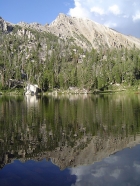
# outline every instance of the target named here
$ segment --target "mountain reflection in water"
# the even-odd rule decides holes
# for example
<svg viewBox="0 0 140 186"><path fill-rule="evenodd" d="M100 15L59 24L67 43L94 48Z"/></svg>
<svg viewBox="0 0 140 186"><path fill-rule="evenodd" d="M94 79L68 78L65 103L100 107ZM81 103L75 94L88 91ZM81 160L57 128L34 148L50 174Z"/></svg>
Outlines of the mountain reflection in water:
<svg viewBox="0 0 140 186"><path fill-rule="evenodd" d="M6 174L12 181L13 185L18 184L13 181L16 180L25 180L19 185L32 185L30 178L31 179L35 175L37 184L37 176L40 181L40 185L73 185L86 185L86 183L90 185L115 185L113 181L117 179L116 184L126 185L130 183L133 185L140 184L140 182L137 176L140 171L140 160L138 157L138 153L140 149L139 145L133 148L136 144L140 144L140 117L139 113L140 109L140 95L135 95L111 94L109 95L79 95L48 97L37 97L33 96L17 97L0 97L0 169L0 184L8 185ZM29 173L28 175L22 172L28 169ZM36 171L29 171L33 166ZM127 147L133 147L132 149L128 149ZM53 175L57 173L57 178ZM65 180L61 178L65 176ZM133 169L133 174L130 173ZM46 177L41 177L42 174ZM51 180L52 177L56 178Z"/></svg>

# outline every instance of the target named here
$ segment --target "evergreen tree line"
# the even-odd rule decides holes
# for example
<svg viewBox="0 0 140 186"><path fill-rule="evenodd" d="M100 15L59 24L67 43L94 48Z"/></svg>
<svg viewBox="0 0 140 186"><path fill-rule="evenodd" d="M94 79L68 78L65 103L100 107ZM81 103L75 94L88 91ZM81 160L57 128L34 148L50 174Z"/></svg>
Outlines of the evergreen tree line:
<svg viewBox="0 0 140 186"><path fill-rule="evenodd" d="M129 86L138 85L140 77L140 50L133 45L131 49L123 48L119 49L111 48L112 49L100 47L100 50L93 49L90 51L83 49L76 45L74 39L70 38L66 40L64 40L50 33L42 32L40 33L34 30L28 30L32 34L29 38L27 34L22 35L18 35L17 31L22 28L18 27L15 27L14 31L9 34L0 33L0 89L7 89L12 87L9 84L9 80L12 79L19 81L32 83L33 84L37 84L43 91L53 90L54 88L67 89L70 87L84 88L89 90L93 90L97 89L102 90L106 90L110 88L113 84L121 84Z"/></svg>

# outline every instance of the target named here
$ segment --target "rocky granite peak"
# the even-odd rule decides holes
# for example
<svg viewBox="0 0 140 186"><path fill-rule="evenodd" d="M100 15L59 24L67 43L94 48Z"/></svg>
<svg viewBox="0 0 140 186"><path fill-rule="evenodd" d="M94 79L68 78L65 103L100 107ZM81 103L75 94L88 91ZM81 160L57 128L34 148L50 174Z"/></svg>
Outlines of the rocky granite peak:
<svg viewBox="0 0 140 186"><path fill-rule="evenodd" d="M64 14L60 13L56 19L50 24L40 25L42 24L36 23L30 23L21 22L17 24L21 27L26 28L34 29L38 31L39 32L48 32L53 34L65 40L71 39L76 45L78 45L83 48L89 49L89 50L93 48L97 49L104 48L116 48L120 49L123 47L131 48L135 46L136 48L140 48L140 39L136 38L132 36L128 36L120 33L114 30L91 20L81 18L71 17ZM8 32L12 30L14 25L5 21L1 18L0 19L0 30Z"/></svg>
<svg viewBox="0 0 140 186"><path fill-rule="evenodd" d="M1 17L0 18L0 31L5 32L11 32L13 30L14 24L7 22Z"/></svg>
<svg viewBox="0 0 140 186"><path fill-rule="evenodd" d="M46 29L47 25L46 27L47 23L45 26L40 24L36 22L31 23L19 22L18 25L25 28L29 28L34 29L38 31L42 31L40 32L45 31L46 31Z"/></svg>
<svg viewBox="0 0 140 186"><path fill-rule="evenodd" d="M130 48L134 46L134 45L139 48L140 48L140 39L134 38L136 37L128 36L124 35L116 31L105 26L87 19L78 18L74 17L67 16L63 14L59 14L57 18L49 25L49 30L54 34L60 37L65 38L74 38L76 43L77 44L85 48L86 47L90 48L93 47L98 49L102 46L110 48L112 47L117 48L127 47Z"/></svg>

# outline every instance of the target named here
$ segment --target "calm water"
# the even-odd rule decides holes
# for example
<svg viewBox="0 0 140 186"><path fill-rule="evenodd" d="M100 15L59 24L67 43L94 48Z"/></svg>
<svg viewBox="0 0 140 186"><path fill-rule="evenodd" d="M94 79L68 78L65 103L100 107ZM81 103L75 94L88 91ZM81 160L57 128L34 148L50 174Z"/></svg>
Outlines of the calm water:
<svg viewBox="0 0 140 186"><path fill-rule="evenodd" d="M18 97L0 97L0 186L26 186L30 185L45 186L85 186L83 185L108 186L133 186L140 185L140 109L140 94L134 94L128 95L120 94L101 95L99 96L93 95L79 95L48 97L36 97L32 96Z"/></svg>

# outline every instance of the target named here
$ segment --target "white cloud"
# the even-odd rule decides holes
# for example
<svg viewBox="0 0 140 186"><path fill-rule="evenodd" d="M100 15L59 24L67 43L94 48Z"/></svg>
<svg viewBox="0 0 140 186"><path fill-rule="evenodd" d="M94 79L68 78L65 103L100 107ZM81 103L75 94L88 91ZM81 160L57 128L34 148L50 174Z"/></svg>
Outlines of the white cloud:
<svg viewBox="0 0 140 186"><path fill-rule="evenodd" d="M123 15L124 18L129 18L129 15Z"/></svg>
<svg viewBox="0 0 140 186"><path fill-rule="evenodd" d="M132 18L134 22L140 20L140 11L139 11L133 16L132 17Z"/></svg>
<svg viewBox="0 0 140 186"><path fill-rule="evenodd" d="M99 168L101 169L97 169L95 173L93 173L91 174L95 177L103 177L107 171L107 169L103 167Z"/></svg>
<svg viewBox="0 0 140 186"><path fill-rule="evenodd" d="M69 169L71 173L71 175L75 175L76 176L76 180L75 184L71 185L74 186L78 186L83 185L83 180L85 184L86 182L87 184L88 185L89 185L94 182L95 179L98 180L102 178L105 178L103 177L107 175L105 174L110 175L108 174L109 170L108 167L104 166L106 167L102 167L96 168L97 167L93 165L95 164L87 166L83 166L72 168ZM101 181L102 183L103 185L103 180Z"/></svg>
<svg viewBox="0 0 140 186"><path fill-rule="evenodd" d="M109 7L109 11L113 13L115 15L119 15L120 14L120 10L118 6L116 5L111 6Z"/></svg>
<svg viewBox="0 0 140 186"><path fill-rule="evenodd" d="M89 17L89 15L88 11L84 8L80 2L81 1L75 0L75 7L70 9L68 13L70 15L74 17L78 17L87 18Z"/></svg>
<svg viewBox="0 0 140 186"><path fill-rule="evenodd" d="M123 33L127 35L132 35L140 38L140 33L139 31L140 27L139 23L140 17L140 11L136 12L136 7L140 7L140 1L138 0L133 1L131 0L112 0L114 1L108 0L104 0L106 1L101 0L95 1L97 0L73 0L74 2L74 7L69 9L68 14L68 15L76 17L80 17L89 19L112 28L114 28L118 31Z"/></svg>
<svg viewBox="0 0 140 186"><path fill-rule="evenodd" d="M110 156L108 157L104 160L105 162L110 164L115 163L119 161L117 156Z"/></svg>
<svg viewBox="0 0 140 186"><path fill-rule="evenodd" d="M131 151L131 150L127 148L123 151L125 152L120 152L110 156L104 159L100 162L97 162L91 165L81 166L69 169L71 175L75 175L76 176L76 180L74 184L71 185L73 186L77 186L84 185L84 183L86 183L85 185L94 185L92 184L99 185L109 185L118 185L121 183L125 185L126 184L126 180L129 180L130 185L132 182L134 185L139 182L140 168L140 162L138 156L138 151L134 150L135 151ZM127 158L123 158L127 156Z"/></svg>
<svg viewBox="0 0 140 186"><path fill-rule="evenodd" d="M111 22L106 22L103 24L107 27L112 28L116 28L117 27L117 23Z"/></svg>
<svg viewBox="0 0 140 186"><path fill-rule="evenodd" d="M115 169L117 170L113 170L113 172L109 175L111 176L117 179L118 179L121 173L121 170L119 169Z"/></svg>
<svg viewBox="0 0 140 186"><path fill-rule="evenodd" d="M136 170L139 174L140 172L140 164L139 164L136 162L134 162L133 166Z"/></svg>
<svg viewBox="0 0 140 186"><path fill-rule="evenodd" d="M91 12L93 12L101 15L105 14L104 10L102 8L96 7L92 7L91 10Z"/></svg>

